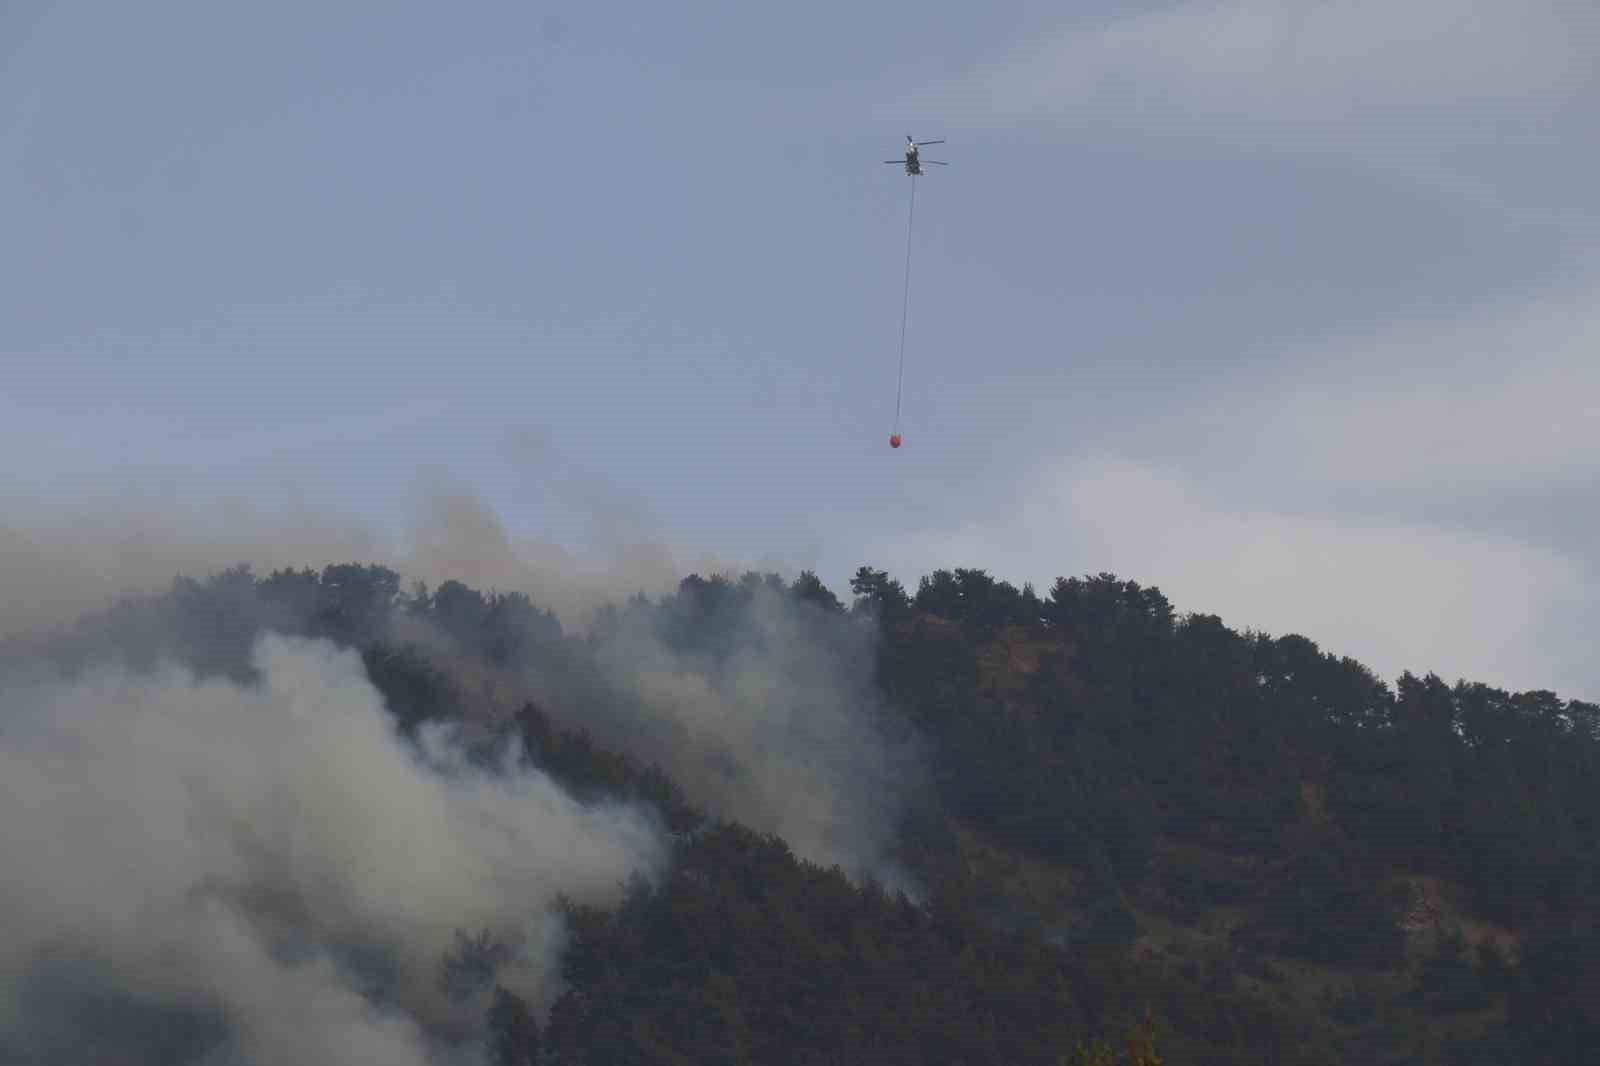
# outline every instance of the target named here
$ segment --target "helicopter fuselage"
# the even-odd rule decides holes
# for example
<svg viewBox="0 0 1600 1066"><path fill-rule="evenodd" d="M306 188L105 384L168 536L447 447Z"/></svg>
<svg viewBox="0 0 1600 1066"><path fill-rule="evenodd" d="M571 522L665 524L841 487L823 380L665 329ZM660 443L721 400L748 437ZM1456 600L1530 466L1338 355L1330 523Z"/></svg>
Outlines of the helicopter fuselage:
<svg viewBox="0 0 1600 1066"><path fill-rule="evenodd" d="M908 136L908 142L905 149L903 164L908 176L920 176L923 172L919 151L920 145L916 142L911 142ZM898 161L892 160L884 161L892 165ZM926 143L945 143L942 141L931 141Z"/></svg>

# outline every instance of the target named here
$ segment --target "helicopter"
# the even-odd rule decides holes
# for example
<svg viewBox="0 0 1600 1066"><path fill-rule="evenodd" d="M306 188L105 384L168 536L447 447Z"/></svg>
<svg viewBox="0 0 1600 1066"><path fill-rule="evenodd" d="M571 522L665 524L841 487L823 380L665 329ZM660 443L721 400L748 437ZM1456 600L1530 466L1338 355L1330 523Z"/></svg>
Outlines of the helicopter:
<svg viewBox="0 0 1600 1066"><path fill-rule="evenodd" d="M917 176L922 174L921 165L927 163L938 165L950 165L946 162L933 160L921 160L919 154L919 146L946 143L942 140L933 140L922 142L914 142L909 134L907 140L904 159L883 161L888 165L899 165L903 163L908 176Z"/></svg>

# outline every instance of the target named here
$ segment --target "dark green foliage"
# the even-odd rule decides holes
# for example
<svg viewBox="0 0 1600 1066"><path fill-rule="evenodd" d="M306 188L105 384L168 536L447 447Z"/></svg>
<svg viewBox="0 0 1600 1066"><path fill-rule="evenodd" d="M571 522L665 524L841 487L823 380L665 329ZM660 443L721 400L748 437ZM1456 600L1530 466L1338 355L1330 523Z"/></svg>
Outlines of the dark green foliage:
<svg viewBox="0 0 1600 1066"><path fill-rule="evenodd" d="M1138 934L1138 925L1136 917L1122 901L1114 896L1106 895L1091 902L1087 909L1088 917L1074 932L1071 938L1073 944L1091 948L1123 949L1132 944Z"/></svg>
<svg viewBox="0 0 1600 1066"><path fill-rule="evenodd" d="M260 620L262 628L301 635L309 635L313 630L315 620L321 609L325 596L319 575L311 569L293 570L278 570L260 581L258 587L261 598L267 608Z"/></svg>
<svg viewBox="0 0 1600 1066"><path fill-rule="evenodd" d="M1329 772L1328 801L1331 812L1380 855L1420 857L1466 884L1484 915L1517 925L1567 913L1589 897L1596 878L1596 812L1600 796L1600 747L1588 732L1591 705L1559 701L1547 691L1513 695L1481 685L1448 686L1432 675L1422 680L1407 674L1385 719L1336 739Z"/></svg>
<svg viewBox="0 0 1600 1066"><path fill-rule="evenodd" d="M925 795L911 799L902 818L899 835L903 846L913 853L926 856L935 861L946 860L959 855L959 842L946 811L935 795Z"/></svg>
<svg viewBox="0 0 1600 1066"><path fill-rule="evenodd" d="M1522 1061L1542 1066L1573 1066L1593 1062L1594 1050L1600 1047L1600 969L1600 934L1589 927L1544 927L1524 943L1518 977L1510 998L1509 1029L1522 1041Z"/></svg>
<svg viewBox="0 0 1600 1066"><path fill-rule="evenodd" d="M553 613L538 610L527 595L519 592L485 594L455 581L446 581L429 598L422 587L409 604L409 614L429 619L462 648L476 651L486 662L499 667L515 666L533 647L559 641L562 633L559 621Z"/></svg>
<svg viewBox="0 0 1600 1066"><path fill-rule="evenodd" d="M1458 1036L1448 1041L1444 1053L1447 1066L1504 1066L1509 1063L1521 1063L1532 1061L1527 1056L1528 1050L1523 1041L1508 1028L1497 1027L1469 1036Z"/></svg>
<svg viewBox="0 0 1600 1066"><path fill-rule="evenodd" d="M460 709L444 686L424 686L424 674L443 675L414 640L397 643L392 623L402 616L431 626L434 633L449 639L458 652L506 670L545 660L562 640L561 624L553 612L540 610L525 593L483 593L451 580L431 594L419 583L410 594L401 594L399 574L381 565L342 564L314 570L280 570L258 580L244 564L200 580L179 576L164 596L125 598L103 613L83 619L76 632L52 641L46 651L63 667L72 671L93 655L111 651L137 669L148 669L168 658L204 677L220 675L247 682L255 678L249 655L263 632L327 639L362 652L369 666L390 659L402 677L393 693L404 709L396 711L409 722L455 714Z"/></svg>
<svg viewBox="0 0 1600 1066"><path fill-rule="evenodd" d="M1513 971L1503 952L1498 948L1492 940L1484 940L1477 948L1477 964L1486 992L1492 997L1498 998L1512 990Z"/></svg>
<svg viewBox="0 0 1600 1066"><path fill-rule="evenodd" d="M487 1017L488 1039L488 1055L491 1066L535 1066L539 1061L540 1040L536 1019L525 1001L520 997L496 985Z"/></svg>
<svg viewBox="0 0 1600 1066"><path fill-rule="evenodd" d="M1312 1062L1289 1045L1283 1025L1230 991L1202 997L1146 977L1111 957L1097 961L989 929L968 887L951 880L923 907L870 888L855 888L840 873L797 861L780 839L720 824L680 846L668 878L654 890L638 881L614 914L573 905L567 911L574 938L563 973L571 986L554 1008L545 1038L563 1063L856 1063L892 1066L925 1062L1054 1064L1087 1037L1124 1032L1139 1014L1138 996L1148 993L1190 1018L1235 1018L1242 1030L1227 1037L1250 1061ZM1192 1033L1172 1036L1171 1062L1221 1061L1222 1047Z"/></svg>
<svg viewBox="0 0 1600 1066"><path fill-rule="evenodd" d="M801 602L814 604L831 613L838 613L844 611L844 605L831 591L826 588L814 572L807 570L802 573L791 586L789 592L793 597Z"/></svg>
<svg viewBox="0 0 1600 1066"><path fill-rule="evenodd" d="M1458 937L1444 937L1423 961L1415 979L1412 994L1430 1010L1439 1013L1449 1013L1481 1010L1491 1005L1492 997L1488 981L1476 965L1463 940Z"/></svg>
<svg viewBox="0 0 1600 1066"><path fill-rule="evenodd" d="M147 994L130 991L121 981L110 979L90 955L62 945L48 947L29 962L26 969L8 983L7 1025L0 1029L0 1061L10 1066L51 1066L66 1062L193 1063L212 1061L226 1049L231 1031L227 1009L221 1002L180 1003L156 989Z"/></svg>
<svg viewBox="0 0 1600 1066"><path fill-rule="evenodd" d="M493 987L497 971L511 956L510 948L485 931L472 935L457 930L455 947L440 961L439 985L453 1002L463 1002L481 996Z"/></svg>
<svg viewBox="0 0 1600 1066"><path fill-rule="evenodd" d="M241 565L209 577L204 583L188 578L176 578L169 596L169 614L176 646L188 650L193 668L202 675L223 675L241 681L250 679L249 654L257 633L257 582L248 565Z"/></svg>
<svg viewBox="0 0 1600 1066"><path fill-rule="evenodd" d="M1160 869L1160 887L1181 918L1195 920L1213 907L1240 902L1249 890L1233 878L1213 870L1202 864L1173 856Z"/></svg>
<svg viewBox="0 0 1600 1066"><path fill-rule="evenodd" d="M910 600L900 582L889 577L886 572L863 566L856 573L851 582L851 590L856 598L851 610L856 613L874 613L886 623L898 622L910 610Z"/></svg>
<svg viewBox="0 0 1600 1066"><path fill-rule="evenodd" d="M1020 592L1009 583L996 580L982 570L958 568L954 570L938 570L922 579L912 605L915 609L958 622L973 636L987 636L1008 625L1039 625L1044 618L1044 607L1029 585Z"/></svg>
<svg viewBox="0 0 1600 1066"><path fill-rule="evenodd" d="M1330 835L1308 842L1304 850L1289 858L1263 902L1262 917L1282 953L1316 962L1384 967L1398 961L1404 943L1397 925L1399 900L1385 897L1373 870L1363 866L1358 853L1339 837Z"/></svg>
<svg viewBox="0 0 1600 1066"><path fill-rule="evenodd" d="M1328 1012L1329 1016L1339 1024L1351 1027L1364 1027L1376 1021L1379 1007L1383 999L1383 994L1369 982L1359 979L1335 998Z"/></svg>
<svg viewBox="0 0 1600 1066"><path fill-rule="evenodd" d="M670 833L681 834L691 832L704 817L687 803L679 786L656 766L640 766L635 760L597 745L591 735L583 729L561 730L553 725L548 714L536 704L528 703L517 713L516 722L527 757L580 800L593 801L605 798L639 801L658 811Z"/></svg>
<svg viewBox="0 0 1600 1066"><path fill-rule="evenodd" d="M370 680L383 696L385 704L404 734L411 734L422 721L456 717L461 710L460 697L452 681L418 646L411 644L396 648L382 643L372 643L362 651L362 660Z"/></svg>
<svg viewBox="0 0 1600 1066"><path fill-rule="evenodd" d="M1115 575L1105 573L1089 578L1058 578L1044 607L1044 618L1053 626L1065 627L1071 634L1077 649L1073 667L1080 678L1090 687L1132 693L1143 667L1161 654L1173 635L1174 610L1156 588L1143 589L1135 582L1118 580Z"/></svg>
<svg viewBox="0 0 1600 1066"><path fill-rule="evenodd" d="M522 593L480 592L456 581L401 594L398 576L384 567L350 564L255 577L243 566L115 606L49 646L49 655L71 670L108 644L137 669L169 657L201 673L251 681L250 650L261 631L327 638L356 649L402 730L475 711L451 679L457 659L539 680L542 705L528 704L514 722L529 758L585 803L621 797L653 806L678 841L678 857L662 884L634 881L616 913L572 906L566 994L541 1034L526 1004L494 983L494 944L465 939L446 966L453 991L484 999L493 1061L680 1063L1055 1062L1083 1037L1122 1030L1143 1003L1155 1005L1170 1063L1278 1062L1579 1063L1600 1043L1600 947L1592 933L1600 847L1600 707L1408 673L1391 689L1358 663L1326 654L1304 637L1237 632L1209 614L1178 615L1159 591L1107 574L1057 580L1046 600L974 569L936 570L910 594L882 570L858 569L849 611L815 576L686 577L673 595L601 609L582 640ZM801 686L809 670L876 681L892 723L924 740L932 779L909 783L898 854L929 890L920 907L796 861L781 840L706 821L660 769L610 750L621 732L670 729L614 678L619 659L641 635L710 677L770 642L802 642L810 652L779 684ZM1389 881L1395 874L1428 874L1453 887L1461 906L1524 937L1516 962L1488 946L1451 941L1408 963ZM1072 873L1071 917L1032 914L962 840ZM1233 937L1166 970L1133 959L1148 948L1151 912L1203 926L1225 906L1245 918ZM1260 997L1289 996L1273 958L1301 960L1354 980L1315 1007Z"/></svg>
<svg viewBox="0 0 1600 1066"><path fill-rule="evenodd" d="M399 596L400 575L385 567L373 565L341 564L326 567L321 575L319 600L311 619L311 628L314 635L326 636L342 644L360 646L379 637L385 629L390 611Z"/></svg>
<svg viewBox="0 0 1600 1066"><path fill-rule="evenodd" d="M724 661L740 648L762 646L762 635L757 629L739 624L745 620L745 608L761 587L779 590L785 588L781 578L774 574L765 579L751 573L739 584L718 575L708 579L693 574L680 582L677 592L662 599L653 614L656 632L667 646L683 655L702 657L712 662Z"/></svg>

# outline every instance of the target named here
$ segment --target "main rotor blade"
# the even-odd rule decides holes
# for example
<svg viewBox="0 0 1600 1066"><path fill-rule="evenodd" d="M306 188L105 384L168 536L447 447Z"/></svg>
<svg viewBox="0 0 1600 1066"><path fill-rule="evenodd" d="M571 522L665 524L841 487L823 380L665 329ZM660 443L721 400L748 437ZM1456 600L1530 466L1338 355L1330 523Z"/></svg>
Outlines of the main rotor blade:
<svg viewBox="0 0 1600 1066"><path fill-rule="evenodd" d="M935 144L947 143L942 139L940 140L933 140L921 142L912 142L919 146Z"/></svg>
<svg viewBox="0 0 1600 1066"><path fill-rule="evenodd" d="M950 165L949 163L941 161L923 159L920 162L924 164L943 165Z"/></svg>

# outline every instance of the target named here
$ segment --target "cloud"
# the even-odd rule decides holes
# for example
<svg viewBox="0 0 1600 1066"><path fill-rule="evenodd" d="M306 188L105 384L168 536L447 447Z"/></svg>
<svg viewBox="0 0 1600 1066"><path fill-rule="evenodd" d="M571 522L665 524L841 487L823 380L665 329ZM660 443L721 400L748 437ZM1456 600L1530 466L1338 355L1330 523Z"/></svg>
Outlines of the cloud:
<svg viewBox="0 0 1600 1066"><path fill-rule="evenodd" d="M1107 571L1160 587L1179 611L1219 614L1233 628L1304 634L1335 654L1352 656L1390 679L1407 669L1516 688L1566 687L1568 696L1597 696L1594 676L1570 673L1571 662L1548 660L1538 633L1548 611L1564 606L1568 589L1583 576L1579 563L1505 538L1394 519L1350 517L1278 507L1267 497L1244 505L1173 469L1104 456L1043 467L1028 479L1019 511L1003 523L962 525L928 534L901 556L913 567L971 565L1046 587L1057 576Z"/></svg>
<svg viewBox="0 0 1600 1066"><path fill-rule="evenodd" d="M1594 397L1600 394L1600 367L1591 356L1600 330L1600 284L1587 283L1562 291L1546 293L1516 307L1480 309L1456 321L1406 325L1336 350L1299 354L1292 373L1263 387L1247 389L1228 406L1242 422L1259 426L1263 437L1302 459L1298 473L1323 481L1408 483L1427 493L1445 485L1506 485L1532 478L1560 478L1593 470L1600 457L1600 419L1595 418Z"/></svg>
<svg viewBox="0 0 1600 1066"><path fill-rule="evenodd" d="M539 1004L552 997L562 933L550 906L558 893L609 904L633 870L652 872L664 859L664 845L651 820L630 808L580 806L537 772L498 774L472 769L442 733L428 736L420 755L399 740L356 655L330 645L269 635L257 647L258 686L197 680L173 668L149 677L106 666L73 682L11 676L0 690L0 848L13 859L0 890L10 932L0 951L0 1001L114 1005L103 1017L126 1049L149 1046L160 1026L192 1030L194 1046L130 1061L218 1061L264 1063L287 1061L429 1062L431 1034L476 1025L440 993L437 966L458 930L488 930L517 950L499 979ZM0 1021L0 1046L40 1046L49 1061L94 1059L87 1016L51 1029L20 1008Z"/></svg>
<svg viewBox="0 0 1600 1066"><path fill-rule="evenodd" d="M1600 283L1581 277L1530 297L1283 350L1274 361L1216 375L1211 385L1107 423L1092 443L1024 470L1011 490L1017 506L1003 520L937 525L904 553L885 543L866 557L900 559L911 572L969 564L1043 585L1064 574L1109 570L1163 588L1181 609L1219 613L1230 625L1304 634L1391 677L1408 668L1515 688L1551 688L1575 698L1600 699L1600 679L1583 644L1581 601L1600 573L1591 531L1600 514L1592 486L1600 455L1600 422L1592 413L1600 381L1591 349L1600 329Z"/></svg>
<svg viewBox="0 0 1600 1066"><path fill-rule="evenodd" d="M1600 323L1595 307L1600 285L1592 277L1501 306L1480 306L1454 318L1409 322L1334 343L1308 345L1281 353L1274 368L1253 367L1121 424L1099 442L1104 451L1149 466L1173 471L1240 507L1339 517L1347 521L1431 528L1470 538L1521 544L1532 554L1558 558L1586 577L1600 572L1600 559L1587 532L1600 515L1591 487L1600 453L1600 424L1591 414L1600 379L1590 354Z"/></svg>
<svg viewBox="0 0 1600 1066"><path fill-rule="evenodd" d="M1316 0L1192 0L1119 15L1098 24L1084 20L974 71L963 84L970 93L981 89L997 110L1027 113L1161 112L1226 112L1239 116L1343 121L1381 103L1409 108L1457 107L1468 101L1521 101L1580 93L1596 85L1594 65L1586 45L1600 29L1600 16L1591 5L1573 2L1532 5L1461 4L1438 0L1323 2Z"/></svg>

